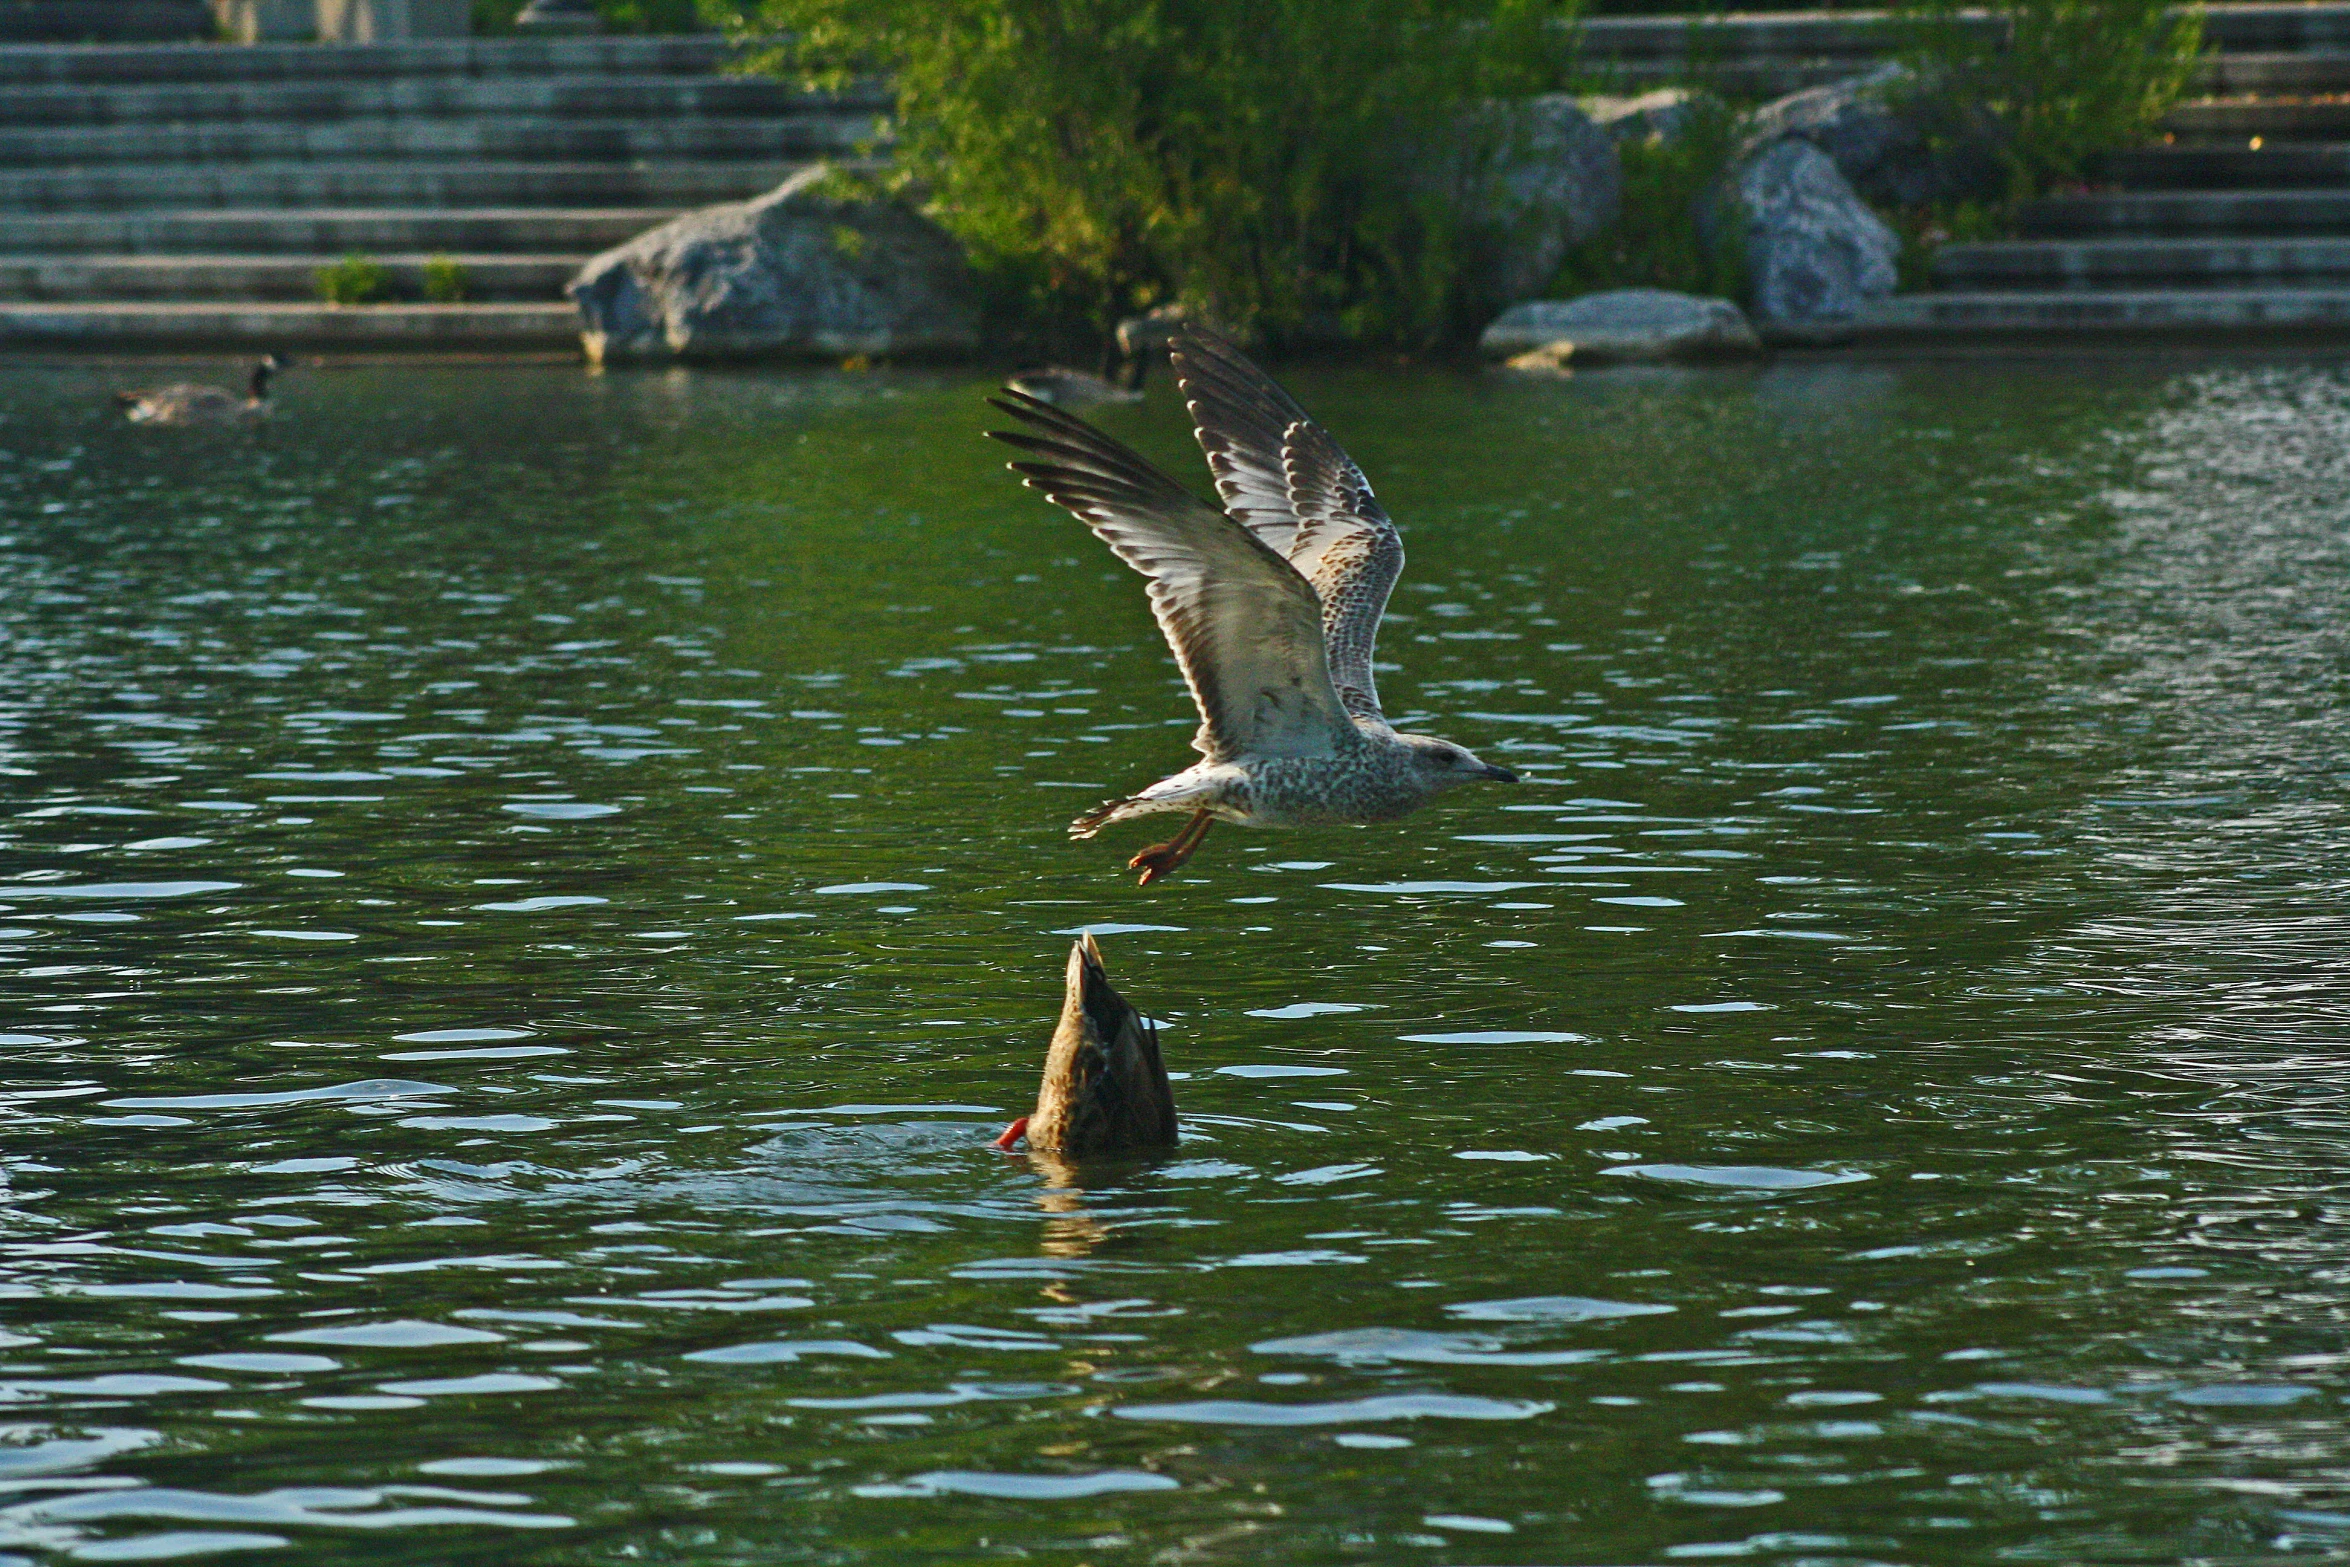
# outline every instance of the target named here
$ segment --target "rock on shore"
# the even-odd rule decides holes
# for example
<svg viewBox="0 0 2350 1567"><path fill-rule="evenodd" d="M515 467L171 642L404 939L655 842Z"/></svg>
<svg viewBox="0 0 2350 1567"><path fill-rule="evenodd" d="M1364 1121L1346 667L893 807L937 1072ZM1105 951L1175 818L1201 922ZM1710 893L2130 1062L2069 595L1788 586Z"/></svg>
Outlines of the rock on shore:
<svg viewBox="0 0 2350 1567"><path fill-rule="evenodd" d="M1463 148L1475 156L1455 155L1436 164L1465 199L1464 218L1485 239L1476 283L1495 307L1531 297L1547 286L1572 247L1615 223L1622 203L1622 168L1615 142L1569 94L1552 94L1485 107L1462 127Z"/></svg>
<svg viewBox="0 0 2350 1567"><path fill-rule="evenodd" d="M1592 294L1569 300L1528 301L1509 308L1484 331L1479 346L1490 357L1509 357L1518 368L1557 368L1568 362L1721 357L1758 353L1761 343L1743 311L1729 300L1640 287Z"/></svg>
<svg viewBox="0 0 2350 1567"><path fill-rule="evenodd" d="M920 357L968 354L980 343L976 295L961 250L947 234L902 202L839 193L827 168L817 165L759 198L689 212L591 260L567 289L581 314L583 339L591 361L883 355Z"/></svg>
<svg viewBox="0 0 2350 1567"><path fill-rule="evenodd" d="M1805 139L1775 141L1731 171L1725 215L1736 224L1750 278L1751 305L1757 317L1770 326L1828 330L1856 316L1865 306L1894 292L1899 239L1860 199L1829 156Z"/></svg>
<svg viewBox="0 0 2350 1567"><path fill-rule="evenodd" d="M1827 155L1857 192L1870 201L1899 208L1942 201L1998 196L2004 180L1995 132L1978 107L1960 104L1930 90L1909 66L1892 62L1871 71L1783 97L1756 111L1749 124L1744 151L1750 157L1777 140L1805 140Z"/></svg>

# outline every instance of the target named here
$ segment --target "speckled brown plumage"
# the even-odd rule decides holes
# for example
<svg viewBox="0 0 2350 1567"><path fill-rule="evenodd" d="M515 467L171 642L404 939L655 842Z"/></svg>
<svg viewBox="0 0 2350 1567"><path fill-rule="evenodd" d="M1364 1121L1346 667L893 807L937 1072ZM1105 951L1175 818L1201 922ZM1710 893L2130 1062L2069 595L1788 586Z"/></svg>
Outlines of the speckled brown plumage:
<svg viewBox="0 0 2350 1567"><path fill-rule="evenodd" d="M1439 738L1397 733L1381 710L1372 671L1376 629L1404 559L1400 537L1356 465L1286 392L1221 338L1187 327L1170 352L1225 509L1204 504L1127 447L1070 415L1015 393L994 401L1029 429L989 434L1027 454L1011 468L1094 530L1124 562L1146 577L1151 605L1203 717L1193 744L1204 760L1129 797L1106 802L1070 824L1081 839L1115 822L1159 812L1191 812L1193 823L1173 841L1143 850L1130 863L1145 884L1170 874L1192 854L1212 821L1278 827L1373 821L1402 816L1442 789L1478 778L1516 781L1516 775Z"/></svg>
<svg viewBox="0 0 2350 1567"><path fill-rule="evenodd" d="M1400 535L1362 473L1332 437L1271 379L1221 339L1197 333L1176 341L1170 357L1226 510L1279 552L1310 582L1321 603L1328 667L1334 685L1350 717L1385 724L1372 672L1377 628L1406 560Z"/></svg>

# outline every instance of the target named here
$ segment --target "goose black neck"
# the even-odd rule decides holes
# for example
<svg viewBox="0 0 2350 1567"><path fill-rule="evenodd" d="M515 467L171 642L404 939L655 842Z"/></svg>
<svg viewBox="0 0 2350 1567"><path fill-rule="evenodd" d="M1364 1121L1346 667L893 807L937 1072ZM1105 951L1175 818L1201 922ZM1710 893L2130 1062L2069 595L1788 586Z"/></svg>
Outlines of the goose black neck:
<svg viewBox="0 0 2350 1567"><path fill-rule="evenodd" d="M271 360L265 359L255 365L249 380L249 389L251 397L257 401L266 400L269 394L269 386L275 367Z"/></svg>

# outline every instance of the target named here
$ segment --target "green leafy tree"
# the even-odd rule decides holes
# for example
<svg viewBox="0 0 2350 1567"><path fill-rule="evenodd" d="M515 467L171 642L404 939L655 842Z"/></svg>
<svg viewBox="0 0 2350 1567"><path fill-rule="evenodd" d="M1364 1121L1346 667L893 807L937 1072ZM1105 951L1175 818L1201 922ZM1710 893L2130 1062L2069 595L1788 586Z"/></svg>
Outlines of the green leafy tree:
<svg viewBox="0 0 2350 1567"><path fill-rule="evenodd" d="M2164 0L1973 0L1907 0L1895 12L1910 59L1946 102L1988 115L1998 127L2014 200L2083 179L2100 153L2146 140L2187 86L2203 43L2200 10L2178 8Z"/></svg>
<svg viewBox="0 0 2350 1567"><path fill-rule="evenodd" d="M865 72L886 75L899 102L892 176L961 239L1002 301L1029 316L1101 333L1121 314L1177 298L1234 328L1281 337L1326 334L1421 342L1458 328L1467 232L1444 152L1481 101L1550 88L1564 78L1573 0L761 0L749 29L795 40L772 64L825 85Z"/></svg>

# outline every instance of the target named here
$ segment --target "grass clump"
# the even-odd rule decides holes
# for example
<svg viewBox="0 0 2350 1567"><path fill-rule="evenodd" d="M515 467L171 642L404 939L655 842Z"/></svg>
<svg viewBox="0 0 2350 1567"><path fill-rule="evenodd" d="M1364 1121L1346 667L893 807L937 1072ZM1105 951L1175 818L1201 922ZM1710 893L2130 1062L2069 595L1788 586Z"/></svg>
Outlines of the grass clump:
<svg viewBox="0 0 2350 1567"><path fill-rule="evenodd" d="M2200 10L2174 9L2168 0L1982 0L1906 0L1894 10L1908 59L1943 102L1990 118L2008 175L2008 200L2017 201L2082 182L2100 153L2146 141L2188 84L2203 42Z"/></svg>
<svg viewBox="0 0 2350 1567"><path fill-rule="evenodd" d="M1459 329L1472 240L1447 171L1464 160L1428 156L1485 101L1547 90L1564 78L1571 0L899 0L758 0L750 28L794 39L775 64L824 86L867 71L886 74L899 97L894 173L963 244L1001 302L1029 319L1102 334L1120 316L1177 298L1233 328L1281 339L1332 334L1396 342L1426 341Z"/></svg>
<svg viewBox="0 0 2350 1567"><path fill-rule="evenodd" d="M442 304L461 303L467 298L468 278L463 265L447 255L434 255L424 262L422 268L422 285L424 297L428 302Z"/></svg>
<svg viewBox="0 0 2350 1567"><path fill-rule="evenodd" d="M382 300L388 293L388 274L381 264L369 256L353 252L332 265L315 269L312 281L319 298L332 305L359 305Z"/></svg>
<svg viewBox="0 0 2350 1567"><path fill-rule="evenodd" d="M737 13L722 0L595 0L595 8L606 34L680 34L707 31L737 19ZM472 32L478 36L509 36L516 32L515 20L528 0L472 0Z"/></svg>

